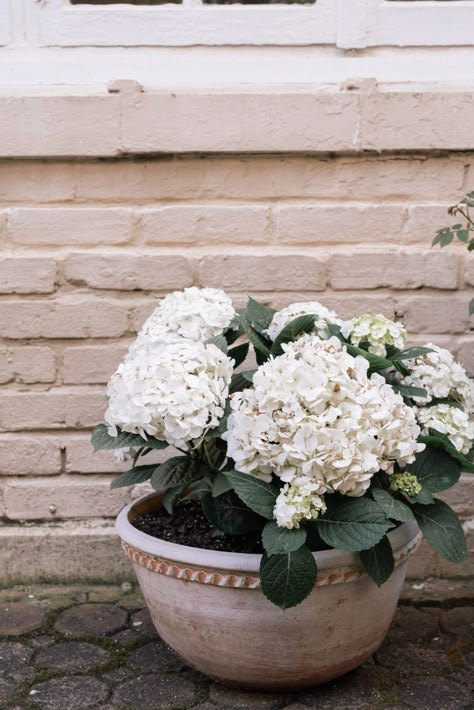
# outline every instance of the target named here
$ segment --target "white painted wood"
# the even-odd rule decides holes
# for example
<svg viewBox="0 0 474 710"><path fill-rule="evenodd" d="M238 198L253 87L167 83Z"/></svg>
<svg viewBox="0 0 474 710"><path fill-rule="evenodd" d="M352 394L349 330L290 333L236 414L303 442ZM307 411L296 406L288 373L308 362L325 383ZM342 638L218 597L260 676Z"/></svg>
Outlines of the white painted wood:
<svg viewBox="0 0 474 710"><path fill-rule="evenodd" d="M346 49L364 48L368 46L370 32L373 31L372 25L378 0L338 0L337 17L337 39L336 43L338 47Z"/></svg>
<svg viewBox="0 0 474 710"><path fill-rule="evenodd" d="M375 22L369 30L369 37L368 46L392 45L399 46L471 46L474 42L474 2L470 0L424 0L412 2L378 0L375 10Z"/></svg>
<svg viewBox="0 0 474 710"><path fill-rule="evenodd" d="M7 45L10 41L11 36L10 23L10 15L9 0L0 0L0 46Z"/></svg>
<svg viewBox="0 0 474 710"><path fill-rule="evenodd" d="M335 44L337 0L317 0L314 5L232 6L196 6L194 0L183 6L170 5L133 7L120 5L104 6L68 6L63 4L63 0L49 0L41 5L40 18L41 23L40 46L166 46L270 44L287 45Z"/></svg>

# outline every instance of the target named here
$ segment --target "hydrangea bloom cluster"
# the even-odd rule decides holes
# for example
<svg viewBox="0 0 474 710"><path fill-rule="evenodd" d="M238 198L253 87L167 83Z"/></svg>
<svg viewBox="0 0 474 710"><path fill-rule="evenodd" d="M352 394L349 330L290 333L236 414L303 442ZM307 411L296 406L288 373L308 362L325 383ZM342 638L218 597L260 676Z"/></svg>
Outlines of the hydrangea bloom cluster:
<svg viewBox="0 0 474 710"><path fill-rule="evenodd" d="M145 341L149 344L169 343L172 338L185 338L194 341L204 342L222 333L230 324L235 315L231 300L223 291L218 289L190 287L178 292L171 293L162 300L151 316L147 319L139 333L137 343L138 347Z"/></svg>
<svg viewBox="0 0 474 710"><path fill-rule="evenodd" d="M217 426L223 414L233 368L233 361L214 345L182 339L180 342L171 342L154 351L139 351L133 356L128 357L119 367L109 382L107 393L109 402L105 417L111 435L116 436L118 426L122 431L139 434L145 439L152 436L178 447L184 446L186 442L199 440L209 428Z"/></svg>
<svg viewBox="0 0 474 710"><path fill-rule="evenodd" d="M273 342L286 325L298 316L310 314L318 316L314 326L314 333L325 340L328 336L328 324L342 325L342 321L338 318L336 313L328 309L318 302L309 302L295 303L275 313L266 333Z"/></svg>
<svg viewBox="0 0 474 710"><path fill-rule="evenodd" d="M420 433L413 409L404 404L403 399L378 375L367 376L368 363L366 359L349 355L336 337L323 342L314 336L306 335L285 347L285 353L261 366L253 377L253 387L233 395L227 433L228 455L234 460L236 469L270 482L272 472L284 482L294 485L311 484L315 493L337 492L351 496L362 496L367 489L374 473L381 469L393 473L395 463L402 467L414 461L415 455L425 447L416 441Z"/></svg>
<svg viewBox="0 0 474 710"><path fill-rule="evenodd" d="M380 314L364 314L343 324L341 330L344 337L348 338L353 345L357 346L364 341L369 343L368 351L383 357L387 354L386 346L393 346L399 349L403 349L407 334L405 329L402 325L391 320Z"/></svg>
<svg viewBox="0 0 474 710"><path fill-rule="evenodd" d="M474 424L466 413L461 409L441 403L436 405L421 408L417 408L417 418L419 422L424 428L424 433L428 433L428 429L432 428L443 434L447 435L450 440L457 450L464 454L469 453L474 435Z"/></svg>
<svg viewBox="0 0 474 710"><path fill-rule="evenodd" d="M390 480L389 490L393 493L404 493L410 497L415 497L422 491L422 486L415 475L407 472L399 473L393 475Z"/></svg>
<svg viewBox="0 0 474 710"><path fill-rule="evenodd" d="M274 512L274 517L278 525L289 529L298 528L303 520L315 520L327 510L323 497L314 492L318 485L308 482L300 486L296 485L285 484L281 489L276 501Z"/></svg>
<svg viewBox="0 0 474 710"><path fill-rule="evenodd" d="M414 398L417 403L426 404L435 399L449 399L459 402L468 414L474 413L474 382L468 378L463 367L456 361L450 352L429 342L426 346L433 350L411 361L407 361L407 365L410 370L410 374L402 379L402 384L424 388L427 393L427 398Z"/></svg>

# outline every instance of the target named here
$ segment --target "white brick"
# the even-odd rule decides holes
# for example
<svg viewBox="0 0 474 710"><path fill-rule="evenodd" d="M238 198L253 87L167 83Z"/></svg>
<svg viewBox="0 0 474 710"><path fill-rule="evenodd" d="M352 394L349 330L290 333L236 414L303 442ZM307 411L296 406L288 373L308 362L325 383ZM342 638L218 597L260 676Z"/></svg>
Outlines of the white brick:
<svg viewBox="0 0 474 710"><path fill-rule="evenodd" d="M344 204L327 203L329 204L298 204L282 206L276 209L276 221L277 237L280 242L286 244L310 244L316 246L324 244L337 244L344 243L351 244L367 242L378 243L391 243L399 241L404 218L404 205L376 205L360 203Z"/></svg>
<svg viewBox="0 0 474 710"><path fill-rule="evenodd" d="M428 202L420 204L413 204L408 206L408 216L405 224L403 228L403 240L412 243L422 244L426 247L430 246L434 237L439 229L461 221L463 220L451 217L447 213L448 208L453 202ZM440 251L439 245L435 251ZM448 253L443 249L442 253ZM455 197L454 202L458 201Z"/></svg>
<svg viewBox="0 0 474 710"><path fill-rule="evenodd" d="M194 280L193 263L180 254L132 253L123 254L90 252L74 254L67 257L65 261L65 278L72 283L100 289L136 290L176 290L192 285Z"/></svg>
<svg viewBox="0 0 474 710"><path fill-rule="evenodd" d="M74 338L97 337L118 337L124 334L128 327L127 304L96 298L72 295L59 298L53 301L42 301L24 300L5 302L0 312L0 330L4 337L13 339L24 338Z"/></svg>
<svg viewBox="0 0 474 710"><path fill-rule="evenodd" d="M93 474L108 473L120 473L126 470L130 467L130 462L117 461L112 451L102 451L94 452L90 439L90 434L84 435L77 434L67 438L65 442L66 458L66 472L71 473ZM160 463L168 458L172 455L179 455L175 449L169 448L168 449L149 453L143 461L143 463Z"/></svg>
<svg viewBox="0 0 474 710"><path fill-rule="evenodd" d="M199 276L200 282L203 286L220 288L237 291L273 290L278 291L288 290L296 286L301 290L313 291L323 290L326 286L326 265L323 260L302 254L281 254L277 255L273 254L263 255L245 255L233 254L203 257L199 267Z"/></svg>
<svg viewBox="0 0 474 710"><path fill-rule="evenodd" d="M463 474L457 484L451 488L437 495L451 506L461 518L468 518L472 516L474 509L474 474Z"/></svg>
<svg viewBox="0 0 474 710"><path fill-rule="evenodd" d="M190 205L179 205L146 210L142 212L141 227L141 233L147 243L158 244L194 244L198 245L217 244L241 244L264 243L266 238L268 213L265 207L241 206Z"/></svg>
<svg viewBox="0 0 474 710"><path fill-rule="evenodd" d="M63 357L62 378L65 384L101 384L107 382L123 358L128 348L128 344L123 344L119 342L112 345L86 346L69 347L65 349Z"/></svg>
<svg viewBox="0 0 474 710"><path fill-rule="evenodd" d="M28 434L27 436L19 434L0 434L0 475L5 476L51 474L58 474L61 470L61 438L48 436Z"/></svg>
<svg viewBox="0 0 474 710"><path fill-rule="evenodd" d="M474 286L474 254L470 253L466 256L465 263L465 283L470 286ZM472 295L474 298L474 291Z"/></svg>
<svg viewBox="0 0 474 710"><path fill-rule="evenodd" d="M269 93L227 92L178 94L174 93L143 93L123 100L122 130L124 149L133 152L189 152L308 151L322 152L355 149L360 98L355 94L344 94L337 90L324 92Z"/></svg>
<svg viewBox="0 0 474 710"><path fill-rule="evenodd" d="M330 261L331 281L331 288L338 290L370 289L390 287L396 289L414 289L422 286L441 289L455 289L458 284L458 261L455 255L430 252L411 252L406 253L388 252L366 252L359 250L356 252L339 254L332 257Z"/></svg>
<svg viewBox="0 0 474 710"><path fill-rule="evenodd" d="M468 91L443 91L439 89L431 91L379 91L368 94L363 98L364 104L360 123L361 149L366 150L470 150L472 146L471 122L472 118L472 93Z"/></svg>
<svg viewBox="0 0 474 710"><path fill-rule="evenodd" d="M15 380L21 383L48 383L54 381L56 374L55 353L51 348L42 346L4 347L0 346L0 385Z"/></svg>
<svg viewBox="0 0 474 710"><path fill-rule="evenodd" d="M48 293L55 290L57 269L55 260L51 258L41 257L14 257L4 256L0 258L0 293Z"/></svg>
<svg viewBox="0 0 474 710"><path fill-rule="evenodd" d="M105 390L101 388L89 389L72 389L63 388L42 392L25 392L5 389L0 392L0 428L9 431L20 431L24 429L31 429L90 428L101 421L106 407Z"/></svg>
<svg viewBox="0 0 474 710"><path fill-rule="evenodd" d="M0 156L6 157L72 156L70 157L117 155L119 151L120 139L120 98L116 96L85 96L3 96L0 100Z"/></svg>
<svg viewBox="0 0 474 710"><path fill-rule="evenodd" d="M465 368L470 377L474 377L474 340L466 338L461 340L458 346L457 355L459 360Z"/></svg>
<svg viewBox="0 0 474 710"><path fill-rule="evenodd" d="M62 161L13 160L2 160L0 164L0 200L10 205L17 202L38 203L58 202L73 199L75 195L76 172L78 163Z"/></svg>
<svg viewBox="0 0 474 710"><path fill-rule="evenodd" d="M470 328L468 309L469 295L462 292L454 294L419 294L411 296L405 296L401 295L396 297L396 312L399 318L402 319L408 331L415 333L420 332L441 333L462 333Z"/></svg>
<svg viewBox="0 0 474 710"><path fill-rule="evenodd" d="M31 480L7 481L4 488L4 502L6 515L9 520L47 520L75 518L114 517L130 498L128 489L109 490L111 480L104 476L94 480L69 476L54 478L54 486L50 480L39 479Z"/></svg>
<svg viewBox="0 0 474 710"><path fill-rule="evenodd" d="M51 207L41 207L39 208L13 208L9 214L7 228L9 240L13 243L28 245L48 245L63 246L74 245L119 244L128 242L132 237L134 217L133 211L127 208Z"/></svg>

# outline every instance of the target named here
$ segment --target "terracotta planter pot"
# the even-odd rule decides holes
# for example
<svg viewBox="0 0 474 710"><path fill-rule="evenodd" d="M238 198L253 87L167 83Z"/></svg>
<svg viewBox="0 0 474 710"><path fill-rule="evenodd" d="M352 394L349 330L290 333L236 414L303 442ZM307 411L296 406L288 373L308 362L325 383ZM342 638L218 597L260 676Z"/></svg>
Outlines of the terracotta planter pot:
<svg viewBox="0 0 474 710"><path fill-rule="evenodd" d="M421 536L415 523L406 523L389 534L396 562L396 571L380 589L367 577L357 554L334 550L314 553L318 567L317 583L312 593L301 605L283 611L266 600L260 589L259 571L260 555L218 552L168 543L138 531L129 522L142 513L157 509L162 504L158 495L150 495L128 506L118 515L117 528L125 551L131 560L154 623L161 637L193 667L225 684L255 689L278 690L294 690L326 682L355 668L371 656L384 639L394 614L405 575L408 558L419 544Z"/></svg>

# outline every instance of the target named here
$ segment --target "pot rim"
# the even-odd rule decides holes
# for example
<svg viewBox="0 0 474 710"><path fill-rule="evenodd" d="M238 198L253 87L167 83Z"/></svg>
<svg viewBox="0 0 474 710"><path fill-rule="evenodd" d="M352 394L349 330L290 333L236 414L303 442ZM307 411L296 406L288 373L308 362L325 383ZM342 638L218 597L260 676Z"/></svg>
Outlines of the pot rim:
<svg viewBox="0 0 474 710"><path fill-rule="evenodd" d="M154 560L176 562L206 568L246 572L258 575L262 555L244 553L216 551L168 542L140 531L131 524L130 515L137 506L160 496L156 493L151 493L133 501L122 509L116 520L116 529L122 541L122 546L131 559L143 566L148 566L137 560L137 555ZM404 523L387 534L394 552L396 566L405 560L416 548L422 539L415 520ZM333 549L313 552L318 566L318 572L344 568L360 568L361 564L359 553Z"/></svg>

